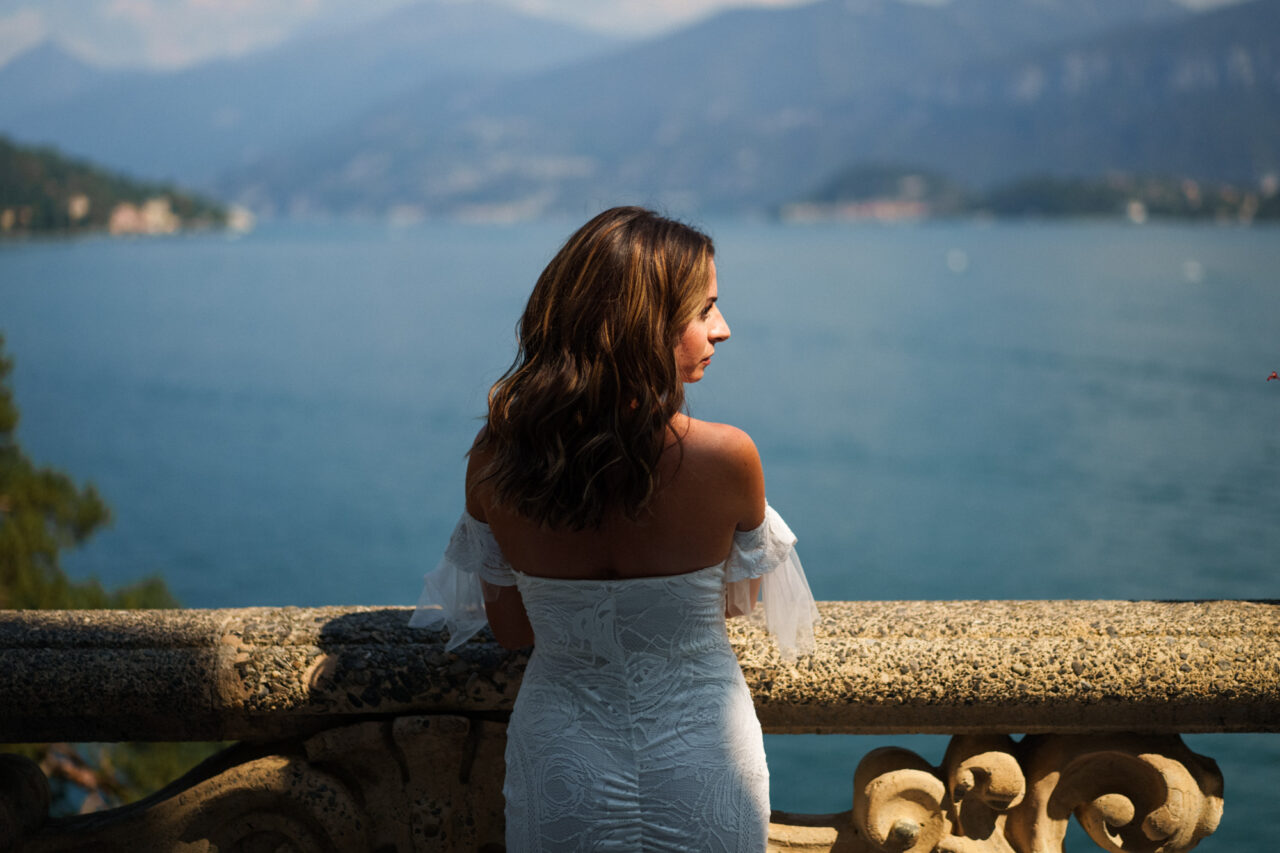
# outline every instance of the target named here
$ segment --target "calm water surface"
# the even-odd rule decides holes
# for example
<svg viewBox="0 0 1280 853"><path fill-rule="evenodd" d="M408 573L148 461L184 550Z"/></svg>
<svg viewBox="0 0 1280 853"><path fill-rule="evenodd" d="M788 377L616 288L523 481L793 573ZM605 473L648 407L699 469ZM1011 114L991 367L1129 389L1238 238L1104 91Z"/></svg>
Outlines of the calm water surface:
<svg viewBox="0 0 1280 853"><path fill-rule="evenodd" d="M823 599L1108 598L1273 598L1280 543L1280 384L1263 381L1280 363L1280 243L1274 230L1102 224L933 224L900 228L709 223L717 242L721 304L734 333L689 399L694 416L738 424L753 434L763 456L771 501L795 528L814 592ZM34 458L95 482L115 510L115 525L66 562L70 571L118 583L159 572L186 606L410 604L460 512L463 458L489 388L513 355L513 327L535 276L576 222L505 227L271 226L240 240L210 235L151 241L88 240L0 245L0 329L15 360L22 442ZM776 808L814 812L847 809L853 767L874 739L770 737ZM1200 850L1260 850L1247 816L1272 813L1270 799L1249 791L1280 779L1280 747L1272 736L1198 737L1187 740L1222 763L1229 788L1224 826ZM892 738L938 761L945 738Z"/></svg>

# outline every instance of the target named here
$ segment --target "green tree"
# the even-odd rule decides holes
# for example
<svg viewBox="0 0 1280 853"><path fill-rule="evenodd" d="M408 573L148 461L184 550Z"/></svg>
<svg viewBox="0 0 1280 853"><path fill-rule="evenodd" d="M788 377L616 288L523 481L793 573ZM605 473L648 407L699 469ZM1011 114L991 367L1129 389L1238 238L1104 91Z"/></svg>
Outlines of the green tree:
<svg viewBox="0 0 1280 853"><path fill-rule="evenodd" d="M114 591L106 591L97 580L71 581L60 568L59 555L63 550L81 545L90 535L110 521L110 510L92 485L78 486L66 475L51 468L37 466L25 455L16 438L19 413L8 381L14 364L4 353L4 338L0 335L0 608L20 609L173 607L177 605L160 578L150 578Z"/></svg>

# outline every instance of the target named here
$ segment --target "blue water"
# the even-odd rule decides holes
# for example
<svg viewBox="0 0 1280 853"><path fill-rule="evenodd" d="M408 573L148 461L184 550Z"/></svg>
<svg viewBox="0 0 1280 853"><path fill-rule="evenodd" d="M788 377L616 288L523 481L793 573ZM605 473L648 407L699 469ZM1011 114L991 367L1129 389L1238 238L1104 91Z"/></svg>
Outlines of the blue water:
<svg viewBox="0 0 1280 853"><path fill-rule="evenodd" d="M794 527L815 594L824 599L1009 598L1273 598L1280 543L1280 384L1263 380L1280 365L1280 242L1274 230L1165 225L949 223L901 227L708 222L717 241L721 304L734 333L689 401L694 416L737 424L752 433L764 459L770 499ZM208 235L141 241L94 240L0 244L0 326L15 364L21 440L31 456L96 483L115 510L115 525L65 561L69 571L118 583L161 572L184 605L411 604L460 512L463 458L490 385L513 356L513 327L533 279L575 222L514 226L272 226L240 239ZM854 764L879 739L769 737L775 808L812 812L848 809ZM1272 736L1195 736L1190 745L1220 760L1227 780L1227 818L1203 851L1261 850L1248 819L1274 809L1249 787L1277 780L1280 746ZM937 762L946 739L894 737Z"/></svg>

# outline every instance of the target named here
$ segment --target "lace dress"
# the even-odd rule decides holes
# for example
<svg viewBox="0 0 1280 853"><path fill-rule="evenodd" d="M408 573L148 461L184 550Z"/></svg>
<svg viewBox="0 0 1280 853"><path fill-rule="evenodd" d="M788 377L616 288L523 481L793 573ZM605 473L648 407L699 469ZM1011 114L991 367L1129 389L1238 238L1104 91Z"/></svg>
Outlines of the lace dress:
<svg viewBox="0 0 1280 853"><path fill-rule="evenodd" d="M793 547L796 538L771 507L759 529L737 533L727 562L685 574L612 580L549 579L512 572L487 527L464 513L439 568L429 576L411 624L450 627L449 647L456 647L484 624L479 581L518 586L537 639L509 722L505 785L508 851L719 851L759 853L765 849L769 816L768 777L759 721L725 628L726 595L736 606L745 605L750 578L762 577L764 618L786 658L812 649L816 608Z"/></svg>

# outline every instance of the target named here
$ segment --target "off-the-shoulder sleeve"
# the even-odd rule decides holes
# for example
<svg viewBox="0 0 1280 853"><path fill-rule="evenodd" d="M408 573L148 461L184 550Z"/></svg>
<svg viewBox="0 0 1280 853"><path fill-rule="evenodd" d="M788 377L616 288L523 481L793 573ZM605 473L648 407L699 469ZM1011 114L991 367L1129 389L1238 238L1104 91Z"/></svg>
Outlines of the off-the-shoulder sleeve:
<svg viewBox="0 0 1280 853"><path fill-rule="evenodd" d="M488 526L464 511L436 568L425 576L422 593L409 623L411 627L447 628L450 634L445 648L452 650L466 641L487 624L482 581L494 586L512 586L516 582L514 573L504 557Z"/></svg>
<svg viewBox="0 0 1280 853"><path fill-rule="evenodd" d="M733 547L726 565L727 601L729 613L751 613L750 580L761 577L761 606L765 628L774 636L783 660L793 660L797 655L811 653L815 647L813 626L819 615L803 569L795 550L796 537L781 517L772 507L766 506L765 520L756 529L735 532Z"/></svg>

